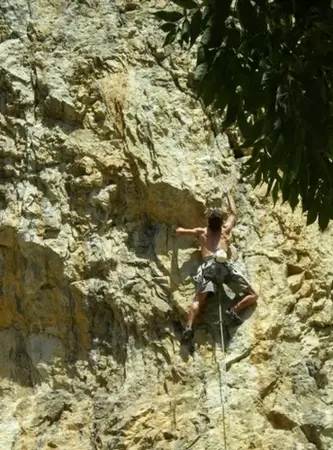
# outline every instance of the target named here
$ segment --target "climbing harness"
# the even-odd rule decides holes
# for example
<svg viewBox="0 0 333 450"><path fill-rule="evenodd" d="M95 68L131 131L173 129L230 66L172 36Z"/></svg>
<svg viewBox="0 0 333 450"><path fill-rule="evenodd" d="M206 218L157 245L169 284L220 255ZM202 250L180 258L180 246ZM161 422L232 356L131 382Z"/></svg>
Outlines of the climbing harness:
<svg viewBox="0 0 333 450"><path fill-rule="evenodd" d="M225 403L227 404L228 400L227 389L227 381L226 360L223 325L222 300L221 291L219 288L218 292L219 304L219 321L220 329L221 347L223 354L222 360L219 363L219 376L220 392L220 396L222 412L223 434L224 446L224 450L228 450L226 430L225 415ZM228 418L228 432L230 429L230 418ZM224 392L224 399L223 396L223 390Z"/></svg>

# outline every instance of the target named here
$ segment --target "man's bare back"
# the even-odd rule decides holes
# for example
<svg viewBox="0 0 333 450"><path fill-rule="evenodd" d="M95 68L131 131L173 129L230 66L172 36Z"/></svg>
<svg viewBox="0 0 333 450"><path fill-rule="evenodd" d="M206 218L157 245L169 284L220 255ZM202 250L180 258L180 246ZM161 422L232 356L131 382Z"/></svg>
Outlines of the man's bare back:
<svg viewBox="0 0 333 450"><path fill-rule="evenodd" d="M217 217L213 218L213 221L217 219L223 226L213 227L187 229L179 227L177 228L176 233L181 236L195 236L199 238L202 257L205 258L214 254L219 249L224 249L229 258L229 245L231 236L231 232L236 223L237 213L235 204L228 190L226 190L226 194L230 211L228 219L223 224L222 217Z"/></svg>
<svg viewBox="0 0 333 450"><path fill-rule="evenodd" d="M207 257L215 254L218 249L223 249L228 255L229 251L229 246L231 235L230 231L227 230L222 227L222 230L213 232L207 228L201 228L201 234L198 236L200 244L201 254L203 259Z"/></svg>

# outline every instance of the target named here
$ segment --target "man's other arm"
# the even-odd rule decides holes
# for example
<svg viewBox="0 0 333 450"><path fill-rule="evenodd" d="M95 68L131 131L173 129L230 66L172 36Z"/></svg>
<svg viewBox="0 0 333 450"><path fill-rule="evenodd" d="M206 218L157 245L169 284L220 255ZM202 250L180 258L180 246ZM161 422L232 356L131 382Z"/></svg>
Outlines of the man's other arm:
<svg viewBox="0 0 333 450"><path fill-rule="evenodd" d="M229 210L230 212L228 218L224 224L223 223L223 228L228 232L230 232L235 225L237 220L237 211L235 203L232 196L231 195L229 190L228 187L225 191L225 194L227 198Z"/></svg>
<svg viewBox="0 0 333 450"><path fill-rule="evenodd" d="M205 229L203 228L199 228L187 229L180 227L178 227L175 231L178 237L179 236L192 236L197 237L204 233Z"/></svg>

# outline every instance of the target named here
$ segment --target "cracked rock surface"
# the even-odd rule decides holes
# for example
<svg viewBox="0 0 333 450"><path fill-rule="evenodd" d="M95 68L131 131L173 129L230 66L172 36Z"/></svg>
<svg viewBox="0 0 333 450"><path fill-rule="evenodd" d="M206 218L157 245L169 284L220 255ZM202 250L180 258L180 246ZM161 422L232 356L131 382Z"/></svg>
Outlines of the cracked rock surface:
<svg viewBox="0 0 333 450"><path fill-rule="evenodd" d="M224 135L216 135L213 120L191 94L191 65L188 57L170 48L161 49L162 36L150 13L168 3L161 0L2 0L0 6L0 446L1 450L75 449L80 450L183 450L191 448L201 450L229 450L332 450L333 444L333 352L332 336L333 226L322 235L315 226L305 228L304 216L278 203L274 209L263 188L255 191L241 179L240 170L244 160L235 158ZM232 243L232 260L261 292L256 310L244 312L245 323L237 329L225 328L226 354L221 349L217 299L211 299L200 318L194 337L197 351L191 356L180 347L180 338L194 290L192 279L199 262L197 241L175 236L172 225L201 226L210 207L221 206L222 187L227 183L232 188L240 216ZM233 300L229 290L222 295L224 308Z"/></svg>

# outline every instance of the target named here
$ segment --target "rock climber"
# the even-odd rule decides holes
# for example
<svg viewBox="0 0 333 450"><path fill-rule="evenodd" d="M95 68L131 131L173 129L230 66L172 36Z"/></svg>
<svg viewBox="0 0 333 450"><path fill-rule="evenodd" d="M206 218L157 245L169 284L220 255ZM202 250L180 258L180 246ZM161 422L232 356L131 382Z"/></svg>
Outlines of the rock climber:
<svg viewBox="0 0 333 450"><path fill-rule="evenodd" d="M231 308L227 309L225 313L230 322L235 325L240 325L242 321L238 314L238 312L257 302L258 295L255 290L244 277L228 260L230 252L229 247L232 230L236 223L237 217L237 212L235 203L227 187L224 192L227 198L230 213L226 221L223 223L222 212L218 209L214 209L211 213L208 219L208 223L206 228L200 228L186 229L179 227L175 230L178 236L195 236L199 239L203 261L199 267L195 279L197 283L196 293L189 313L187 325L182 337L186 341L190 341L193 336L193 324L206 300L209 293L216 294L219 284L226 284L234 293L242 296L241 300Z"/></svg>

